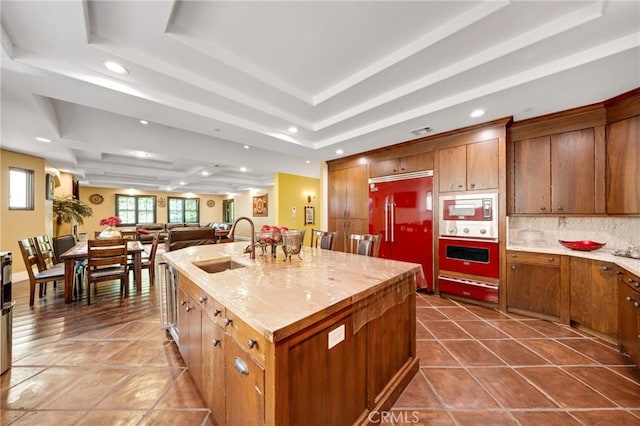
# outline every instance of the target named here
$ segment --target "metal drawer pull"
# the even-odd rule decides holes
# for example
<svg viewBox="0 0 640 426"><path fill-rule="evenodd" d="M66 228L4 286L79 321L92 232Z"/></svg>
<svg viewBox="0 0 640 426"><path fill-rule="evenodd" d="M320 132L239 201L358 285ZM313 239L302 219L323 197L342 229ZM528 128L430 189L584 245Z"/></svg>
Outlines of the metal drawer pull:
<svg viewBox="0 0 640 426"><path fill-rule="evenodd" d="M207 296L200 296L199 299L200 303L204 303L207 299Z"/></svg>
<svg viewBox="0 0 640 426"><path fill-rule="evenodd" d="M184 300L182 300L181 303L182 306L186 305L187 302Z"/></svg>
<svg viewBox="0 0 640 426"><path fill-rule="evenodd" d="M221 312L222 311L218 309L214 309L213 314L214 316L218 316Z"/></svg>
<svg viewBox="0 0 640 426"><path fill-rule="evenodd" d="M187 312L190 312L192 308L188 306L185 308L186 313Z"/></svg>
<svg viewBox="0 0 640 426"><path fill-rule="evenodd" d="M247 365L243 360L238 357L236 357L234 361L234 367L240 374L247 375L249 374L249 370Z"/></svg>
<svg viewBox="0 0 640 426"><path fill-rule="evenodd" d="M609 267L607 266L602 266L599 268L603 271L608 271L609 269Z"/></svg>
<svg viewBox="0 0 640 426"><path fill-rule="evenodd" d="M252 349L256 346L258 342L257 341L253 339L249 339L247 343L247 346L251 349Z"/></svg>
<svg viewBox="0 0 640 426"><path fill-rule="evenodd" d="M225 318L224 320L224 324L227 326L231 324L233 322L232 319L228 318Z"/></svg>
<svg viewBox="0 0 640 426"><path fill-rule="evenodd" d="M219 340L221 339L213 339L212 341L212 345L215 346L219 346L221 341Z"/></svg>

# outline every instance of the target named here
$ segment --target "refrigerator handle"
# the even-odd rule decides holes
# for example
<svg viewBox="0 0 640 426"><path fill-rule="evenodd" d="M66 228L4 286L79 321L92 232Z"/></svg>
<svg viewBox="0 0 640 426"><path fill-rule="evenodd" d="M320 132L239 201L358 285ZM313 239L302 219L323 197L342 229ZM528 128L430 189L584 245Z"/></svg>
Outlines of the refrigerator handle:
<svg viewBox="0 0 640 426"><path fill-rule="evenodd" d="M395 203L390 203L391 216L390 226L391 230L391 242L394 243L395 241Z"/></svg>
<svg viewBox="0 0 640 426"><path fill-rule="evenodd" d="M385 241L386 243L389 239L388 231L389 215L388 216L389 203L385 203L384 208L384 235Z"/></svg>

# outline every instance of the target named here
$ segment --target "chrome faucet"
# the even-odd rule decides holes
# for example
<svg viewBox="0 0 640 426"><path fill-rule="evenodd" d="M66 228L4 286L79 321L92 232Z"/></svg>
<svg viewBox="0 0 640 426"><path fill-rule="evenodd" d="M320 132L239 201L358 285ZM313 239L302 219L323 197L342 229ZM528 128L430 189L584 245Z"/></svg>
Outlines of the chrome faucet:
<svg viewBox="0 0 640 426"><path fill-rule="evenodd" d="M230 237L231 241L235 241L235 232L237 223L242 220L245 220L249 222L251 227L251 231L250 244L245 251L250 253L250 259L255 259L255 226L253 222L250 218L242 216L236 219L233 224L230 233Z"/></svg>

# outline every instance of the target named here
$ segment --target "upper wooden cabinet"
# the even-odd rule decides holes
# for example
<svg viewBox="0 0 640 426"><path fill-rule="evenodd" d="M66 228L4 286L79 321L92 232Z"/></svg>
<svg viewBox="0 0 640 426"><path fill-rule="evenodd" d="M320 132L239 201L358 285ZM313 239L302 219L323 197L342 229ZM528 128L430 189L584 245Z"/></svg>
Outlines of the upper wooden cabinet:
<svg viewBox="0 0 640 426"><path fill-rule="evenodd" d="M397 158L373 162L369 166L369 177L377 177L405 173L427 170L432 170L434 165L433 158L433 152L424 152L413 155L405 156Z"/></svg>
<svg viewBox="0 0 640 426"><path fill-rule="evenodd" d="M498 138L484 141L442 149L438 150L438 166L439 188L440 192L495 189L499 188L499 149Z"/></svg>
<svg viewBox="0 0 640 426"><path fill-rule="evenodd" d="M596 189L598 185L595 162L596 155L595 134L594 127L569 132L515 141L513 145L514 205L516 214L587 214L600 213L596 209Z"/></svg>
<svg viewBox="0 0 640 426"><path fill-rule="evenodd" d="M640 165L640 116L636 116L607 125L606 136L607 187L606 198L607 214L640 214Z"/></svg>

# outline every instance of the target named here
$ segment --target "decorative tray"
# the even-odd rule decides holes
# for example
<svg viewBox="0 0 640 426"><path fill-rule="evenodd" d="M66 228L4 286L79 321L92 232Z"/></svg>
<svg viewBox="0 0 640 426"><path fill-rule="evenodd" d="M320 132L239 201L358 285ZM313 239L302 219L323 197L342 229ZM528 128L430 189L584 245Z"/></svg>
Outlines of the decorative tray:
<svg viewBox="0 0 640 426"><path fill-rule="evenodd" d="M595 242L590 240L586 240L568 241L558 240L559 243L568 248L573 250L582 251L591 251L599 249L603 247L607 243L603 243Z"/></svg>

